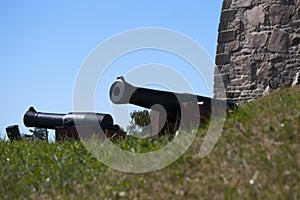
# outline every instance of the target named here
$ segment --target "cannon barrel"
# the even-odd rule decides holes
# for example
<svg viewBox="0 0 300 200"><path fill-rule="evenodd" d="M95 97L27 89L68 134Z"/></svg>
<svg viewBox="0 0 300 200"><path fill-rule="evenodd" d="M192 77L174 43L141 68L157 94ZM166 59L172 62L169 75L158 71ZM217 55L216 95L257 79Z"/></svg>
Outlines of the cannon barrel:
<svg viewBox="0 0 300 200"><path fill-rule="evenodd" d="M151 89L136 87L126 82L124 78L122 77L118 77L118 78L112 85L110 89L110 98L113 103L118 104L128 104L128 103L150 109L153 105L158 104L162 105L166 110L168 112L170 112L174 110L177 110L180 105L176 97L176 94L171 92L164 92L152 89Z"/></svg>
<svg viewBox="0 0 300 200"><path fill-rule="evenodd" d="M151 89L146 88L136 87L126 82L123 77L118 77L116 81L112 85L110 89L110 98L113 103L118 104L128 104L128 103L150 109L154 105L158 104L164 107L167 113L172 115L176 115L180 114L180 109L181 109L180 105L185 102L193 102L198 104L200 110L200 106L205 109L210 109L211 105L218 106L225 106L230 109L233 109L237 107L235 103L227 101L215 99L203 96L185 93L175 93L166 91L162 91Z"/></svg>
<svg viewBox="0 0 300 200"><path fill-rule="evenodd" d="M94 126L98 123L103 130L106 129L114 129L113 118L108 114L99 113L83 112L71 112L67 114L46 113L38 112L32 107L30 107L28 111L24 114L23 122L26 127L33 127L50 129L54 129L57 127L62 127L60 126L66 127L70 126L79 125L87 125Z"/></svg>

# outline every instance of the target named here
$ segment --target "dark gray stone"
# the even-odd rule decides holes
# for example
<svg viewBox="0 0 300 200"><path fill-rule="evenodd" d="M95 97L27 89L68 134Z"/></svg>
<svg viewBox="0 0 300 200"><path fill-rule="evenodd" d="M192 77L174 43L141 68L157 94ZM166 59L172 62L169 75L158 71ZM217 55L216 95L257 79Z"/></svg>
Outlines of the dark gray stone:
<svg viewBox="0 0 300 200"><path fill-rule="evenodd" d="M224 0L222 6L222 10L224 10L230 8L230 6L232 2L232 0Z"/></svg>
<svg viewBox="0 0 300 200"><path fill-rule="evenodd" d="M221 21L226 21L224 22L232 21L236 18L235 16L237 12L237 10L229 9L227 10L223 10L221 14Z"/></svg>
<svg viewBox="0 0 300 200"><path fill-rule="evenodd" d="M225 45L223 44L218 44L217 47L217 54L220 54L224 52L225 50Z"/></svg>
<svg viewBox="0 0 300 200"><path fill-rule="evenodd" d="M300 43L300 34L293 34L291 35L290 36L290 42L291 46L298 46Z"/></svg>
<svg viewBox="0 0 300 200"><path fill-rule="evenodd" d="M228 98L232 99L240 97L241 93L242 92L238 90L236 91L232 91L226 92L227 99Z"/></svg>
<svg viewBox="0 0 300 200"><path fill-rule="evenodd" d="M222 44L223 43L230 42L236 39L236 30L229 30L225 31L221 31L219 34L218 41L218 43Z"/></svg>
<svg viewBox="0 0 300 200"><path fill-rule="evenodd" d="M289 44L289 34L284 31L278 29L274 29L271 36L268 47L268 50L272 52L282 53L286 53L288 52Z"/></svg>
<svg viewBox="0 0 300 200"><path fill-rule="evenodd" d="M294 20L293 23L293 28L298 29L296 28L300 28L300 20Z"/></svg>
<svg viewBox="0 0 300 200"><path fill-rule="evenodd" d="M228 22L221 21L219 24L218 31L219 32L221 32L227 30Z"/></svg>
<svg viewBox="0 0 300 200"><path fill-rule="evenodd" d="M268 37L266 33L252 33L247 35L248 39L248 44L249 44L251 48L255 48L256 49L264 47L266 44Z"/></svg>
<svg viewBox="0 0 300 200"><path fill-rule="evenodd" d="M216 57L215 64L218 65L224 65L228 63L229 63L230 56L228 55L230 54L217 54Z"/></svg>
<svg viewBox="0 0 300 200"><path fill-rule="evenodd" d="M269 81L269 85L270 89L275 89L279 88L281 81L281 76L279 75L277 76L271 77L271 79Z"/></svg>
<svg viewBox="0 0 300 200"><path fill-rule="evenodd" d="M270 6L269 18L271 25L284 25L289 23L291 19L291 16L294 15L295 11L295 6L293 5L286 5L278 4L274 4Z"/></svg>
<svg viewBox="0 0 300 200"><path fill-rule="evenodd" d="M225 73L227 74L222 74L222 76L221 77L224 82L228 82L230 78L229 79L230 75L231 74Z"/></svg>

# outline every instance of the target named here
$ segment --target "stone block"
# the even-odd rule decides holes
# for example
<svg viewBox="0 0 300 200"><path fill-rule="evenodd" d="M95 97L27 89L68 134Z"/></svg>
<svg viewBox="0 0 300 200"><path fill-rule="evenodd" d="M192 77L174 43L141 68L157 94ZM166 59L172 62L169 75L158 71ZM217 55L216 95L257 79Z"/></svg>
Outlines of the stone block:
<svg viewBox="0 0 300 200"><path fill-rule="evenodd" d="M277 25L284 25L289 23L292 15L294 15L295 11L295 7L296 6L292 5L275 4L271 5L269 13L269 19L272 26Z"/></svg>
<svg viewBox="0 0 300 200"><path fill-rule="evenodd" d="M251 33L246 36L248 41L248 43L250 46L250 48L254 48L257 49L261 48L265 46L268 38L268 35L265 33L258 33L254 32L256 33Z"/></svg>
<svg viewBox="0 0 300 200"><path fill-rule="evenodd" d="M232 2L232 0L224 0L222 6L222 10L224 10L230 8L230 6Z"/></svg>
<svg viewBox="0 0 300 200"><path fill-rule="evenodd" d="M264 62L260 64L260 66L257 71L257 76L258 76L260 80L267 80L269 77L269 73L270 69L272 66L271 64L267 62Z"/></svg>
<svg viewBox="0 0 300 200"><path fill-rule="evenodd" d="M215 64L218 65L224 65L228 63L229 63L230 59L230 55L228 54L217 54L216 57Z"/></svg>
<svg viewBox="0 0 300 200"><path fill-rule="evenodd" d="M226 21L224 22L233 21L236 17L237 10L229 9L227 10L223 10L221 13L221 21Z"/></svg>
<svg viewBox="0 0 300 200"><path fill-rule="evenodd" d="M240 46L240 42L236 40L237 41L233 41L229 43L228 44L228 52L232 53L233 52L237 52L235 51L239 50Z"/></svg>
<svg viewBox="0 0 300 200"><path fill-rule="evenodd" d="M281 83L281 79L282 79L280 75L276 75L278 76L271 77L271 79L269 81L269 85L270 89L275 89L279 88L279 87Z"/></svg>
<svg viewBox="0 0 300 200"><path fill-rule="evenodd" d="M227 30L228 24L228 22L222 21L219 23L218 32L221 32Z"/></svg>
<svg viewBox="0 0 300 200"><path fill-rule="evenodd" d="M237 33L236 30L226 30L228 31L223 31L219 32L218 41L218 43L222 44L228 42L234 41L236 38Z"/></svg>
<svg viewBox="0 0 300 200"><path fill-rule="evenodd" d="M242 92L239 90L233 90L235 91L230 91L226 92L226 94L227 98L232 99L240 97Z"/></svg>
<svg viewBox="0 0 300 200"><path fill-rule="evenodd" d="M242 49L241 53L245 55L248 55L252 54L253 50L249 48L246 48Z"/></svg>
<svg viewBox="0 0 300 200"><path fill-rule="evenodd" d="M233 86L243 86L241 85L245 82L243 78L238 78L231 80L230 85Z"/></svg>
<svg viewBox="0 0 300 200"><path fill-rule="evenodd" d="M230 78L230 74L226 73L224 74L222 74L221 77L224 83L225 82L229 82Z"/></svg>
<svg viewBox="0 0 300 200"><path fill-rule="evenodd" d="M272 52L282 53L286 53L288 52L289 44L289 34L284 31L278 29L274 29L271 36L268 46L268 50Z"/></svg>
<svg viewBox="0 0 300 200"><path fill-rule="evenodd" d="M242 8L245 7L250 7L252 4L252 0L238 0L237 2L236 0L236 5L234 6Z"/></svg>
<svg viewBox="0 0 300 200"><path fill-rule="evenodd" d="M217 54L219 54L224 53L225 49L225 45L223 44L218 44L217 47Z"/></svg>
<svg viewBox="0 0 300 200"><path fill-rule="evenodd" d="M242 21L239 19L237 18L228 24L228 29L231 30L239 30L241 33L244 29L244 25Z"/></svg>
<svg viewBox="0 0 300 200"><path fill-rule="evenodd" d="M264 9L260 6L256 6L250 10L245 11L245 13L244 14L249 24L250 24L255 27L259 26L260 24L264 24L265 22L265 16Z"/></svg>

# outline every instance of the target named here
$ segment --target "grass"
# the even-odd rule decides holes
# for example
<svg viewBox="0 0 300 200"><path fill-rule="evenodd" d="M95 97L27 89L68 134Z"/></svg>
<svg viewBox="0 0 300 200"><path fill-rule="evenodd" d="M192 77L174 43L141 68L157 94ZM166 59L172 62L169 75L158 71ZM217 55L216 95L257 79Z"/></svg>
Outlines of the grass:
<svg viewBox="0 0 300 200"><path fill-rule="evenodd" d="M227 117L222 135L211 153L203 159L199 159L198 155L206 130L200 130L189 150L175 162L171 165L159 171L141 174L133 174L116 171L97 161L85 148L80 142L67 142L50 144L43 142L30 142L26 141L14 142L0 142L0 178L0 196L4 199L152 199L287 199L300 199L300 87L282 89L271 94L239 108L239 111ZM166 136L158 139L142 140L130 137L122 141L116 141L115 144L128 151L137 152L145 152L158 149L166 144L173 138Z"/></svg>

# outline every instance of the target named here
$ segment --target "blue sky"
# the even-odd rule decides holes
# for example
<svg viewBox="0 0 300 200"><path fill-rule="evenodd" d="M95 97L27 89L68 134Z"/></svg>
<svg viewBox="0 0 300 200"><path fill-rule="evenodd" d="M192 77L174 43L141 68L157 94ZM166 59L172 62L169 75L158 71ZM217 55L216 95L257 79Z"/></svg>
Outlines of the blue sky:
<svg viewBox="0 0 300 200"><path fill-rule="evenodd" d="M206 50L210 58L214 61L217 41L217 33L222 1L201 1L197 0L185 1L158 0L150 1L114 1L14 1L0 1L0 4L0 90L1 94L0 115L0 133L3 137L6 127L13 124L18 124L22 133L29 133L28 129L24 127L22 120L24 114L29 106L34 106L38 111L64 113L72 111L72 101L74 86L80 67L89 54L97 45L116 34L132 29L147 27L158 27L170 29L180 32L192 38ZM105 80L109 86L119 74L118 65L135 65L152 62L158 62L156 58L162 58L167 64L170 55L161 55L156 52L144 53L140 55L128 56L118 60L114 72L108 74ZM96 105L96 112L110 112L111 107ZM108 90L104 97L97 93L96 100L105 101L104 105L108 105ZM185 68L183 63L178 62L178 70ZM176 66L176 58L169 62ZM201 88L195 92L206 94ZM196 88L196 80L191 84Z"/></svg>

